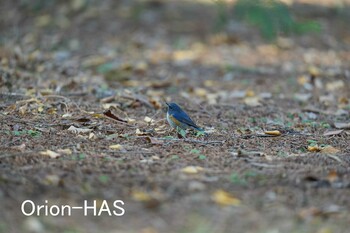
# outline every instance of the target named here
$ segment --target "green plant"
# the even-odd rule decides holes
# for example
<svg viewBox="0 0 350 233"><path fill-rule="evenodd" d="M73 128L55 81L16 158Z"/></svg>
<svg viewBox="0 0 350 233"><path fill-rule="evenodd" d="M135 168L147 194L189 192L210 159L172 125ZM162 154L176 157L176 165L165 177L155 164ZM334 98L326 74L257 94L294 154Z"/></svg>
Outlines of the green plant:
<svg viewBox="0 0 350 233"><path fill-rule="evenodd" d="M218 32L223 30L225 28L229 21L229 15L227 9L227 4L225 0L213 0L217 13L215 20L214 26L214 30Z"/></svg>
<svg viewBox="0 0 350 233"><path fill-rule="evenodd" d="M104 184L108 183L109 179L109 176L105 175L100 175L99 177L99 181Z"/></svg>
<svg viewBox="0 0 350 233"><path fill-rule="evenodd" d="M190 153L195 154L200 154L200 150L196 149L192 149L190 152Z"/></svg>
<svg viewBox="0 0 350 233"><path fill-rule="evenodd" d="M19 136L26 135L34 137L39 137L43 134L41 132L33 130L23 130L19 131L15 130L13 131L5 131L5 133L9 135L12 134L15 136Z"/></svg>
<svg viewBox="0 0 350 233"><path fill-rule="evenodd" d="M186 130L185 130L181 128L177 127L177 132L184 138L186 138Z"/></svg>
<svg viewBox="0 0 350 233"><path fill-rule="evenodd" d="M312 21L308 21L300 22L295 20L290 11L287 5L282 2L278 0L238 0L235 6L234 11L235 15L239 18L259 28L260 31L263 37L269 40L275 39L279 33L282 33L288 35L293 33L300 34L308 32L320 32L320 26L318 22Z"/></svg>
<svg viewBox="0 0 350 233"><path fill-rule="evenodd" d="M309 146L316 146L317 145L317 141L313 140L309 139L311 140L307 140Z"/></svg>
<svg viewBox="0 0 350 233"><path fill-rule="evenodd" d="M257 174L256 172L252 171L247 171L242 174L241 174L234 172L230 175L230 181L235 184L240 185L247 185L249 181L249 179L255 179L259 180L264 177Z"/></svg>
<svg viewBox="0 0 350 233"><path fill-rule="evenodd" d="M205 136L206 135L205 131L197 131L195 136L198 137Z"/></svg>
<svg viewBox="0 0 350 233"><path fill-rule="evenodd" d="M242 185L246 185L247 183L246 179L239 174L237 173L232 173L230 176L230 181L235 184Z"/></svg>

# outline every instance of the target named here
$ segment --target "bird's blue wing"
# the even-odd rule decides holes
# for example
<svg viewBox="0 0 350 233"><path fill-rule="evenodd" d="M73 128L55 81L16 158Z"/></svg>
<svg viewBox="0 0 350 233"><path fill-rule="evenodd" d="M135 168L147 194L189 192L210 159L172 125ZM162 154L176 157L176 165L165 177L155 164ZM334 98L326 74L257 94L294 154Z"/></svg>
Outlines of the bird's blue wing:
<svg viewBox="0 0 350 233"><path fill-rule="evenodd" d="M186 113L182 111L183 112L177 112L173 114L174 119L175 118L182 123L183 123L192 127L196 129L201 130L193 121Z"/></svg>

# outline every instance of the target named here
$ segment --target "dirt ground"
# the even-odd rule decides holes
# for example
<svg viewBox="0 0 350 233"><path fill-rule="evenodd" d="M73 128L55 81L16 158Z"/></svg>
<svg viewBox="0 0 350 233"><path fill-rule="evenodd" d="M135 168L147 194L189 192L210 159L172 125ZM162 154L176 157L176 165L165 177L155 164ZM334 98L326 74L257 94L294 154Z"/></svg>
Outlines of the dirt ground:
<svg viewBox="0 0 350 233"><path fill-rule="evenodd" d="M350 57L349 2L341 1L294 1L291 9L298 19L313 19L321 24L321 32L286 37L282 36L271 42L265 40L254 27L232 17L221 32L216 32L217 6L209 1L37 1L2 1L0 11L0 232L139 232L146 233L169 232L180 233L243 232L272 233L285 232L346 233L350 225ZM24 200L31 200L38 205L60 205L82 206L85 200L91 203L95 200L99 209L105 199L111 208L115 200L123 200L124 216L108 216L106 211L100 216L86 215L76 209L71 216L26 216L20 211ZM184 138L169 127L165 119L166 109L164 101L175 102L184 108L195 122L209 133L204 135L189 131ZM227 6L232 8L232 0Z"/></svg>

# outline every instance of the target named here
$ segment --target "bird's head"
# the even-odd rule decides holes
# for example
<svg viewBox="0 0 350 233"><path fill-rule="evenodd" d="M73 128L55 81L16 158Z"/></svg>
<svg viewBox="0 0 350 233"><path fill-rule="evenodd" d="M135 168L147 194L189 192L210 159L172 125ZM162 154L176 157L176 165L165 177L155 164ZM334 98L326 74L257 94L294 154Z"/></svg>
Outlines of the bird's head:
<svg viewBox="0 0 350 233"><path fill-rule="evenodd" d="M183 111L180 106L173 102L171 103L167 103L166 101L166 105L168 106L168 111L169 113L174 112L181 112Z"/></svg>

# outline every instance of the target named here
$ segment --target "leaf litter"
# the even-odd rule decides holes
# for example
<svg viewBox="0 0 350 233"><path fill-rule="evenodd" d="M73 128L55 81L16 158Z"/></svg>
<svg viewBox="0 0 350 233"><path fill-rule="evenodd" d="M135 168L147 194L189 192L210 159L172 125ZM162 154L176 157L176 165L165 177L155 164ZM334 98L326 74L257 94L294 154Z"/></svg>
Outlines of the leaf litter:
<svg viewBox="0 0 350 233"><path fill-rule="evenodd" d="M27 30L23 35L8 39L6 34L0 47L0 88L2 94L0 103L1 157L0 190L1 208L6 210L11 218L0 223L18 230L28 225L41 232L53 229L58 224L40 219L26 219L13 208L26 198L58 200L64 192L64 201L75 203L90 197L101 199L121 198L128 204L128 215L138 219L138 226L128 218L97 222L93 219L74 216L70 219L62 218L61 231L75 231L76 226L90 232L95 227L106 231L117 230L124 224L130 232L142 232L150 226L160 232L200 232L187 224L200 225L193 215L216 224L216 232L229 232L233 227L242 233L252 229L240 223L254 222L257 229L268 232L283 229L290 232L300 230L297 220L316 220L312 233L326 228L317 225L318 220L327 217L324 223L346 231L349 220L349 185L346 181L349 175L349 128L348 53L344 50L346 33L339 25L342 37L330 34L324 42L321 37L310 35L301 41L297 38L278 38L276 44L268 44L243 30L235 41L229 33L213 37L204 27L196 28L208 18L205 11L183 16L180 27L171 17L177 17L171 9L196 11L195 3L147 1L141 7L135 3L117 3L94 4L87 1L74 1L70 4L57 3L54 15L44 11L35 17L25 17L29 8L25 0L22 7L9 7L21 11L24 15L13 12L2 17L16 16ZM203 125L209 135L196 135L189 131L183 132L187 138L179 138L166 123L163 99L175 101L185 108L199 125ZM337 30L337 24L328 16L324 21L326 30ZM70 27L80 24L81 34L72 33ZM232 173L236 173L238 178L244 177L244 182L232 182ZM132 27L138 19L142 21L143 27ZM3 28L14 20L4 20ZM99 28L99 33L88 34L95 28ZM172 14L159 14L159 8ZM115 9L122 9L123 14L119 16ZM132 13L134 22L125 17ZM326 43L333 44L337 49L329 48ZM98 12L104 11L104 16L100 18ZM208 213L216 213L212 219ZM83 227L93 225L91 229Z"/></svg>

